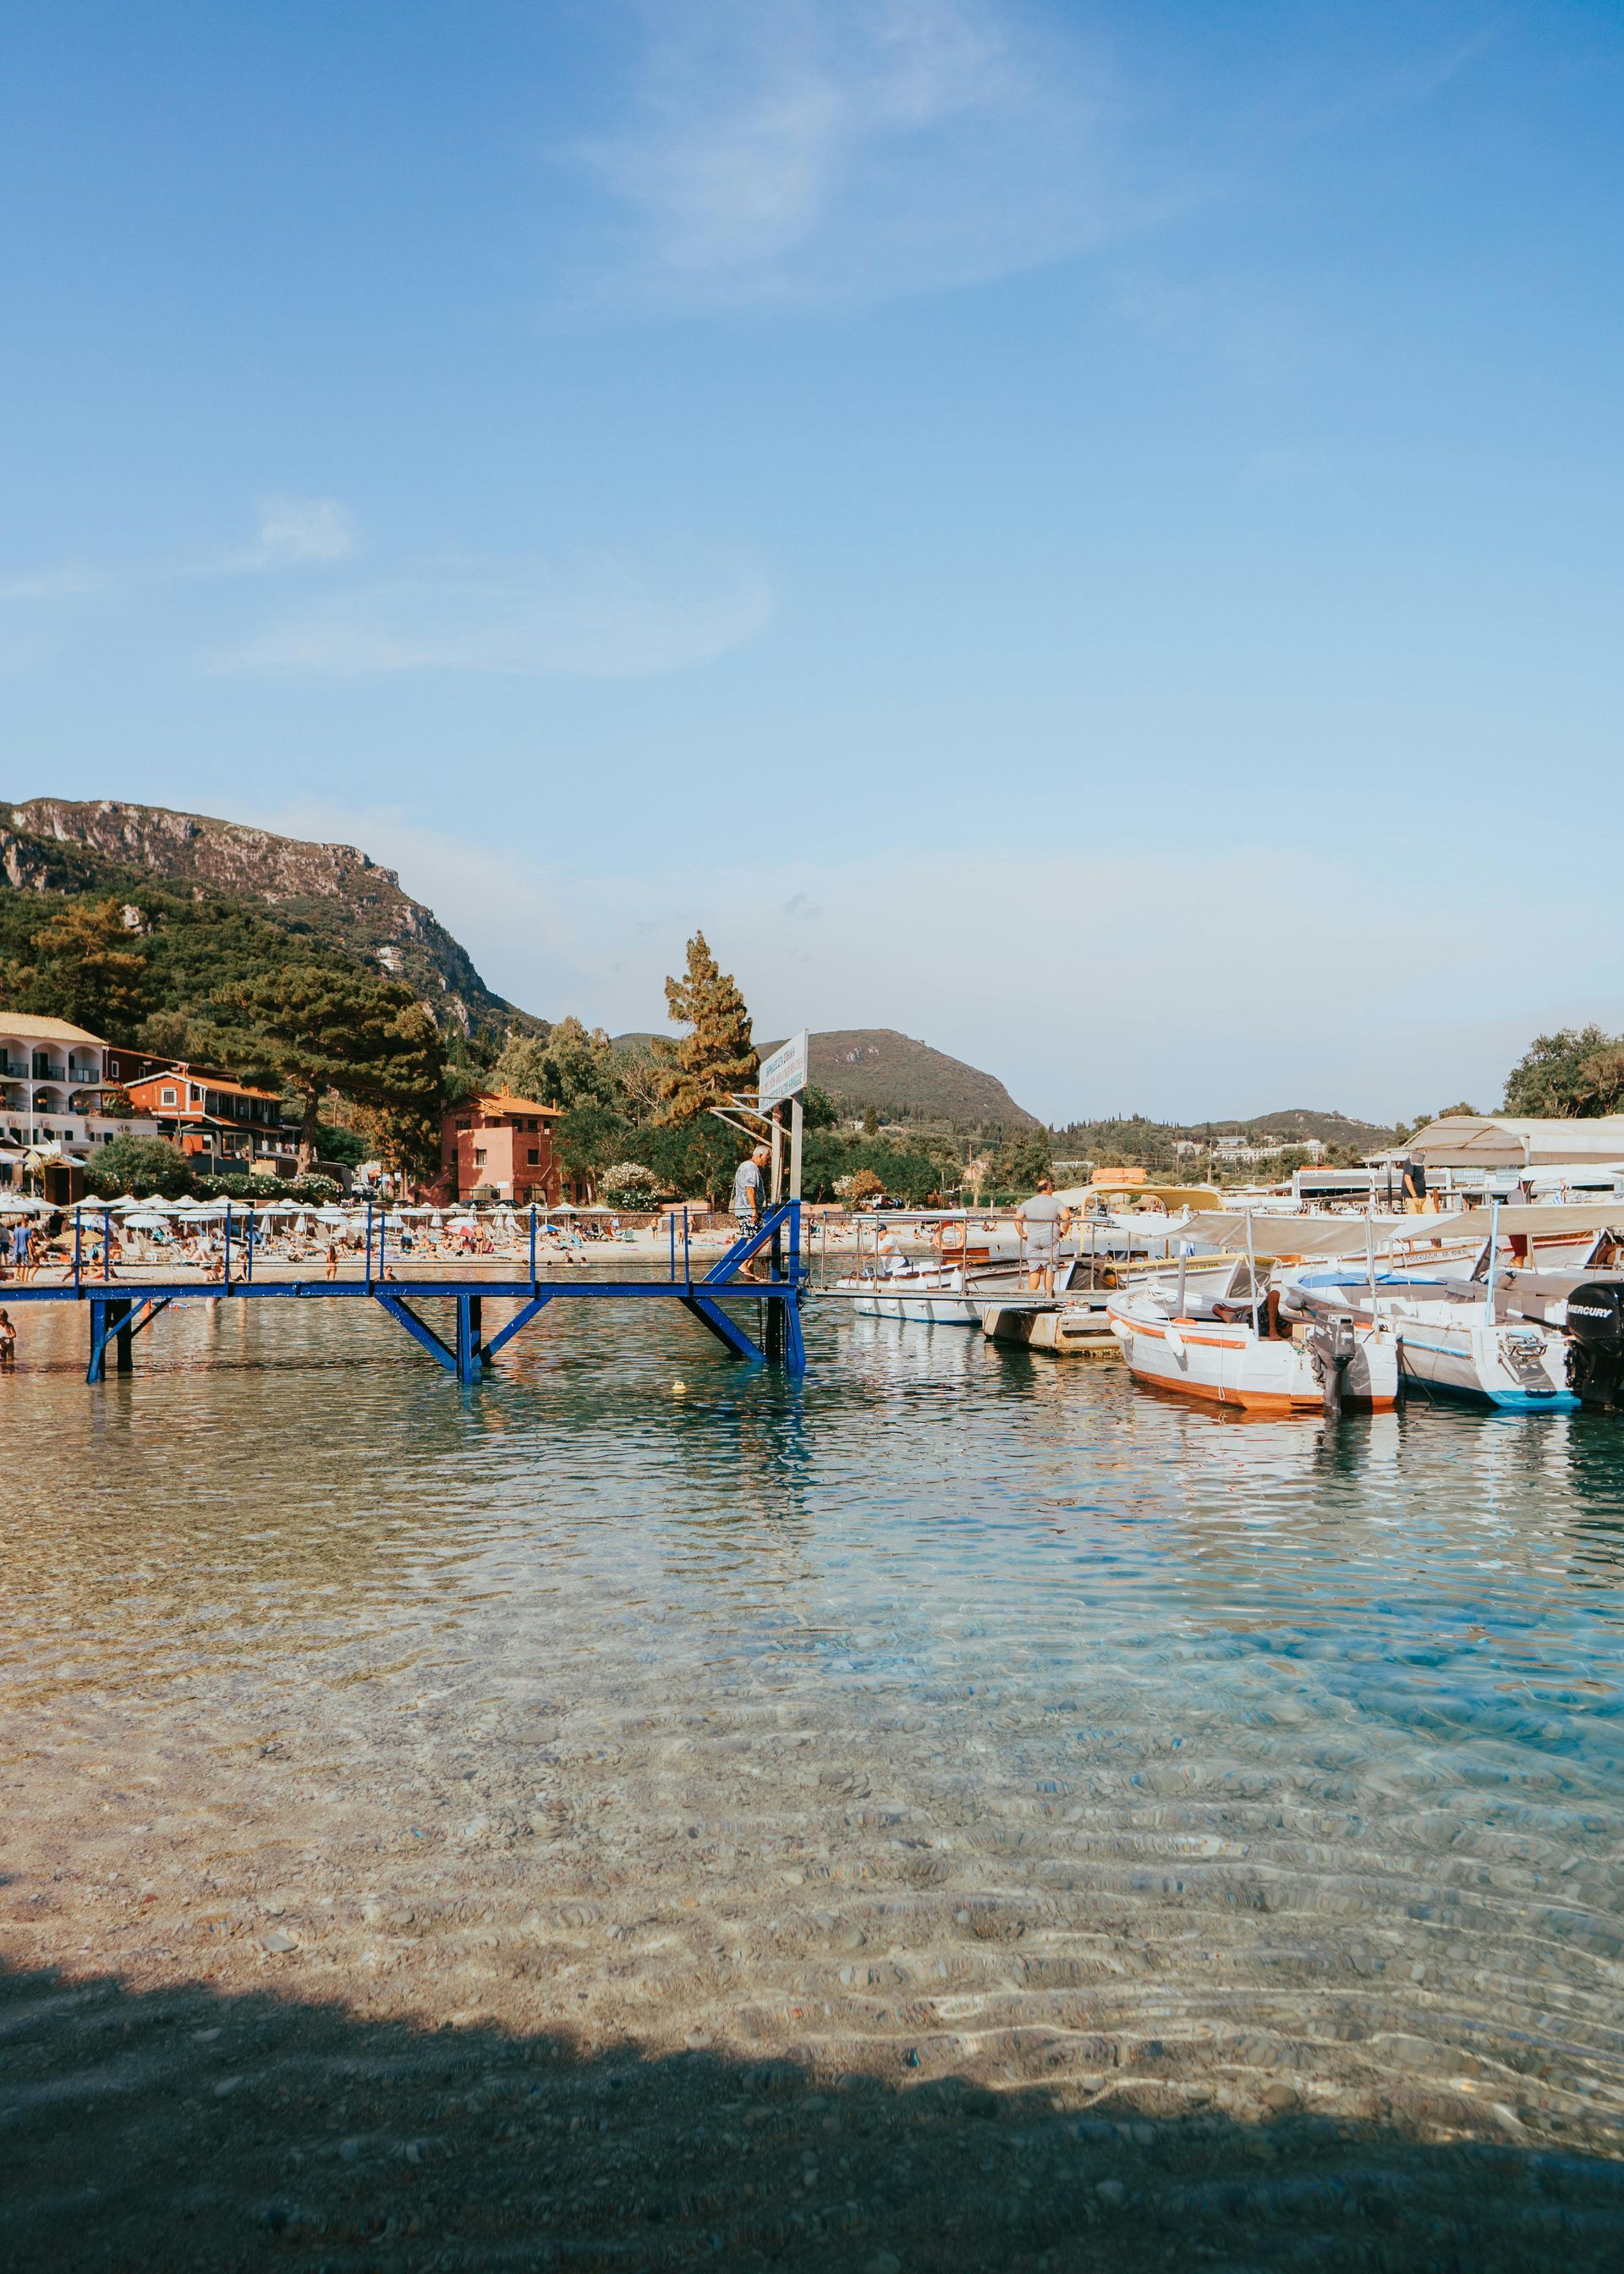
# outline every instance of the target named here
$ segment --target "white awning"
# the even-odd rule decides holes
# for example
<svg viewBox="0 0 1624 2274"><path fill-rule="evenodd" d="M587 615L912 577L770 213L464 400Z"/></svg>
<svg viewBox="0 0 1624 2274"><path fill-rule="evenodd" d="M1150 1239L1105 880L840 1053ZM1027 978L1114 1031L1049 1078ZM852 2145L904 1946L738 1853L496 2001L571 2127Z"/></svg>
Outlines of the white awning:
<svg viewBox="0 0 1624 2274"><path fill-rule="evenodd" d="M1372 1242L1379 1254L1410 1241L1460 1240L1468 1236L1462 1215L1393 1217L1300 1216L1226 1210L1204 1212L1184 1227L1180 1246L1198 1246L1202 1252L1250 1252L1270 1260L1364 1255Z"/></svg>

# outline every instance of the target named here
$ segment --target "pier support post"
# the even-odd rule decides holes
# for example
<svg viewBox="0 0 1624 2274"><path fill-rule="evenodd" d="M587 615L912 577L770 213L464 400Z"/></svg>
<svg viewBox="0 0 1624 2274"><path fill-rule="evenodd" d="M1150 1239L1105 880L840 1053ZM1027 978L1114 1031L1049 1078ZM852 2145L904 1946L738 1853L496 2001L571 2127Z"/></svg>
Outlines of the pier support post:
<svg viewBox="0 0 1624 2274"><path fill-rule="evenodd" d="M489 1361L482 1348L482 1297L471 1294L461 1294L457 1298L456 1372L459 1382L469 1383L478 1381Z"/></svg>
<svg viewBox="0 0 1624 2274"><path fill-rule="evenodd" d="M126 1297L93 1296L90 1299L90 1348L86 1375L88 1384L105 1380L107 1344L110 1338L116 1341L116 1370L120 1375L132 1373L132 1299Z"/></svg>

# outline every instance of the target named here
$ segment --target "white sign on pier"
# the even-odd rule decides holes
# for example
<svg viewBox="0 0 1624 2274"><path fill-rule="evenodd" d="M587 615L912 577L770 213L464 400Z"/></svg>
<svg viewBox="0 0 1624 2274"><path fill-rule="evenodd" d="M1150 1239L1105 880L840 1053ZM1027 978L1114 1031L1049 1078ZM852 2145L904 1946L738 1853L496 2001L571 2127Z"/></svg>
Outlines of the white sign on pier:
<svg viewBox="0 0 1624 2274"><path fill-rule="evenodd" d="M808 1085L808 1030L803 1029L760 1064L758 1104L763 1112L793 1096Z"/></svg>

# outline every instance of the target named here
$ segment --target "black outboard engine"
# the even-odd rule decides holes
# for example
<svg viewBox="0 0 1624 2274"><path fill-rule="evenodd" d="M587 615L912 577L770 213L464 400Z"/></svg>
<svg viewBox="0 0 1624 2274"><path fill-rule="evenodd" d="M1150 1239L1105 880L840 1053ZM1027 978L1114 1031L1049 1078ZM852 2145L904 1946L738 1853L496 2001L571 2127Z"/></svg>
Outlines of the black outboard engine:
<svg viewBox="0 0 1624 2274"><path fill-rule="evenodd" d="M1340 1414L1345 1397L1346 1377L1356 1352L1354 1320L1350 1314L1331 1315L1312 1331L1306 1339L1321 1386L1323 1409L1327 1418Z"/></svg>
<svg viewBox="0 0 1624 2274"><path fill-rule="evenodd" d="M1624 1406L1624 1284L1600 1282L1580 1284L1567 1299L1568 1376L1570 1386L1585 1404L1610 1407Z"/></svg>

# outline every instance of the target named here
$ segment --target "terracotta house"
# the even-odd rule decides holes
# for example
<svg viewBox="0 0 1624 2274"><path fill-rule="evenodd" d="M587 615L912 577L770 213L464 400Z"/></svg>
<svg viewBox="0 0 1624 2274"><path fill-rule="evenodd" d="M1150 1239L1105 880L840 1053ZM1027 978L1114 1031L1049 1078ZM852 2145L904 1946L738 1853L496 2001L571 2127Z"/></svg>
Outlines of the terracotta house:
<svg viewBox="0 0 1624 2274"><path fill-rule="evenodd" d="M444 1201L494 1198L521 1205L554 1206L562 1196L564 1175L553 1154L552 1131L562 1110L500 1091L462 1100L445 1112L441 1135L441 1171L435 1191Z"/></svg>
<svg viewBox="0 0 1624 2274"><path fill-rule="evenodd" d="M293 1133L283 1128L280 1093L243 1084L222 1071L180 1062L123 1083L137 1113L155 1121L159 1134L177 1144L184 1154L225 1174L267 1170L287 1178L296 1174L297 1145Z"/></svg>

